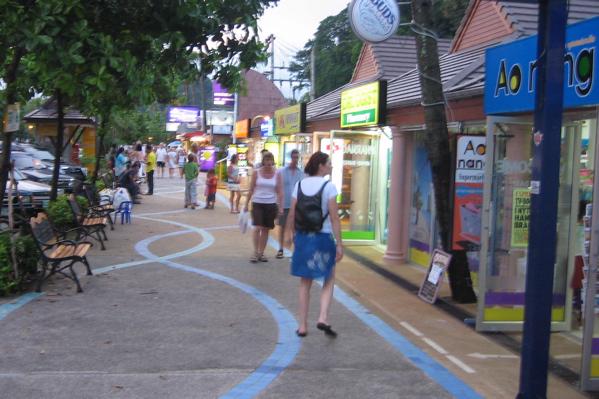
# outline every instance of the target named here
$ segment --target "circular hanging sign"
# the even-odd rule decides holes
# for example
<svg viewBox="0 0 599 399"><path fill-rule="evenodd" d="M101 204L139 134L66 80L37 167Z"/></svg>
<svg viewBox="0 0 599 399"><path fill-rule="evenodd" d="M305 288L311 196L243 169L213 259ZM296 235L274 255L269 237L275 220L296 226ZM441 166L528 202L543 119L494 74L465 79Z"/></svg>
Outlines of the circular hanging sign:
<svg viewBox="0 0 599 399"><path fill-rule="evenodd" d="M349 20L353 31L361 40L369 42L381 42L389 38L396 32L399 25L400 13L396 0L353 0L348 7Z"/></svg>

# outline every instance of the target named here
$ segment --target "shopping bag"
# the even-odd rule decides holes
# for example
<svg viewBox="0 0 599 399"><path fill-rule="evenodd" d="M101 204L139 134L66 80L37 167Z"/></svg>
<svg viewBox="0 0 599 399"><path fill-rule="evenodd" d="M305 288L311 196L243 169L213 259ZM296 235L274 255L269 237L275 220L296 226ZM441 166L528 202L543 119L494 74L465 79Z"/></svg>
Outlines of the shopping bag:
<svg viewBox="0 0 599 399"><path fill-rule="evenodd" d="M245 211L241 211L239 215L238 221L240 230L242 234L246 233L250 225L250 217L249 213Z"/></svg>
<svg viewBox="0 0 599 399"><path fill-rule="evenodd" d="M119 209L121 202L128 201L132 201L128 191L126 188L121 187L116 190L116 191L114 195L113 206L114 209Z"/></svg>

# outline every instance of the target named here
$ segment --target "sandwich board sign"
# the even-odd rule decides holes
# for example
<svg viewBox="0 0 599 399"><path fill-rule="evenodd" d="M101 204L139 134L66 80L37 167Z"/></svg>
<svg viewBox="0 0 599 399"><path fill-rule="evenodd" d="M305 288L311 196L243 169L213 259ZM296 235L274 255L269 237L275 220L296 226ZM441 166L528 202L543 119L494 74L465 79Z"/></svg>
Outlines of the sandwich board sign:
<svg viewBox="0 0 599 399"><path fill-rule="evenodd" d="M433 253L424 279L419 290L418 295L422 300L431 304L434 304L437 298L442 281L444 272L446 271L450 263L452 256L436 248Z"/></svg>

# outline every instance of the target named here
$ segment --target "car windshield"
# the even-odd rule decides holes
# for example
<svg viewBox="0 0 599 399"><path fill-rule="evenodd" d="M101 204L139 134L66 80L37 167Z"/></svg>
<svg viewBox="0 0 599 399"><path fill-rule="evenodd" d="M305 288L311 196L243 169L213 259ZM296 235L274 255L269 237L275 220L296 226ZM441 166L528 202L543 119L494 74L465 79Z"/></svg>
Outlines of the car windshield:
<svg viewBox="0 0 599 399"><path fill-rule="evenodd" d="M26 180L26 177L17 169L13 169L14 175L15 180L19 181L24 180Z"/></svg>

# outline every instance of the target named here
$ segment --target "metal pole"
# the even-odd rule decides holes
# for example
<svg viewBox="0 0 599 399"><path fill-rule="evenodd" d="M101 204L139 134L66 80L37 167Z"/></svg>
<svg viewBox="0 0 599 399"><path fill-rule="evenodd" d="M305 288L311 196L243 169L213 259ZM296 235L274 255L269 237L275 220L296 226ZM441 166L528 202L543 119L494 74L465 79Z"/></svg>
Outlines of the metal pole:
<svg viewBox="0 0 599 399"><path fill-rule="evenodd" d="M270 77L271 81L274 81L275 78L274 74L275 70L275 48L274 44L275 42L275 38L276 37L272 36L271 46L271 73Z"/></svg>
<svg viewBox="0 0 599 399"><path fill-rule="evenodd" d="M539 0L539 8L538 37L534 121L535 125L532 167L530 220L529 228L528 265L526 281L524 331L521 353L520 385L517 399L546 398L554 276L557 236L556 232L559 179L563 93L563 81L565 34L567 19L566 0Z"/></svg>
<svg viewBox="0 0 599 399"><path fill-rule="evenodd" d="M234 95L234 102L233 119L233 123L232 142L233 144L237 144L236 143L235 126L237 121L238 115L238 103L239 97L237 91Z"/></svg>

